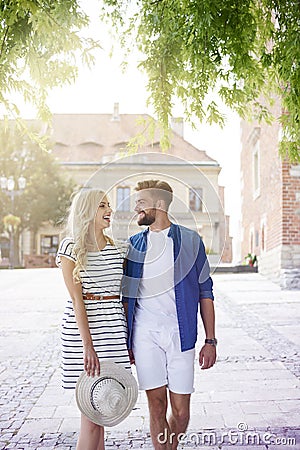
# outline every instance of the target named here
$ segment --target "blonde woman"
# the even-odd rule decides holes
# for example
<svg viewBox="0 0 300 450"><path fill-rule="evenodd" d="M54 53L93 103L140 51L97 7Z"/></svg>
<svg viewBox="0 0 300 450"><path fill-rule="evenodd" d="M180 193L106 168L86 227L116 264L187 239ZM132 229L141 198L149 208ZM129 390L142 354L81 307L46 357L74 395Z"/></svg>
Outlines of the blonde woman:
<svg viewBox="0 0 300 450"><path fill-rule="evenodd" d="M85 188L78 192L73 199L68 220L69 237L62 240L57 255L57 263L62 269L64 280L70 296L63 316L62 333L62 384L64 389L75 389L76 382L82 370L86 371L89 376L99 375L102 360L107 359L118 363L130 371L130 366L126 341L127 335L126 321L122 304L120 300L120 286L126 249L125 244L116 246L110 238L103 231L110 226L112 209L104 192L96 189L89 189ZM82 414L80 434L77 445L77 450L104 450L104 428L95 424Z"/></svg>

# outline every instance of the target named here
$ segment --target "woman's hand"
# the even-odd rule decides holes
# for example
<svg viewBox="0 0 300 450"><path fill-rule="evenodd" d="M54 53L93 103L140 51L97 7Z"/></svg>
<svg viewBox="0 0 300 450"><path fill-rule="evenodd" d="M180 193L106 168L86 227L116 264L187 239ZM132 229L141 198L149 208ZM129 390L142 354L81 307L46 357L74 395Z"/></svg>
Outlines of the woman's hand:
<svg viewBox="0 0 300 450"><path fill-rule="evenodd" d="M90 376L94 377L95 375L98 376L100 375L100 363L97 355L94 349L93 345L86 345L88 346L84 346L84 369L86 372L88 376Z"/></svg>

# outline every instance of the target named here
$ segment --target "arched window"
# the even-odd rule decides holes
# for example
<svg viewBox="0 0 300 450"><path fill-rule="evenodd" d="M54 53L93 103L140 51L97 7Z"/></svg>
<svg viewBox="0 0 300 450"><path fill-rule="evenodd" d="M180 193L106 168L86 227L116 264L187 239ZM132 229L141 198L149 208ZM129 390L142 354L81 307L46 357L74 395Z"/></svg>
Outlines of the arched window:
<svg viewBox="0 0 300 450"><path fill-rule="evenodd" d="M263 221L261 224L261 241L260 243L261 251L264 252L266 251L266 223Z"/></svg>

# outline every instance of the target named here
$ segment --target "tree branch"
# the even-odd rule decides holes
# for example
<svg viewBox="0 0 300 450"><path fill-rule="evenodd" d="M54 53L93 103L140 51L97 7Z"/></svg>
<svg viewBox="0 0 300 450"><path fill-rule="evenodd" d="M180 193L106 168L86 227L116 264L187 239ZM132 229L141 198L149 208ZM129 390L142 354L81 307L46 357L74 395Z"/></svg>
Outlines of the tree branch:
<svg viewBox="0 0 300 450"><path fill-rule="evenodd" d="M2 56L4 50L5 42L7 38L9 27L10 26L7 26L5 32L2 42L1 46L0 55L0 60Z"/></svg>

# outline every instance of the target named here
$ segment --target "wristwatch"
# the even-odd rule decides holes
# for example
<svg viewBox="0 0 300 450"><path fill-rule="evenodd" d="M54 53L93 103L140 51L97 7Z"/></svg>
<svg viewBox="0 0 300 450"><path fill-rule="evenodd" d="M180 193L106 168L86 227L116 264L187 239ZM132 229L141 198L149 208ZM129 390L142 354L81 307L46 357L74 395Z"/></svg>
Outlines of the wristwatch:
<svg viewBox="0 0 300 450"><path fill-rule="evenodd" d="M215 346L217 345L217 339L215 338L211 338L213 339L205 339L205 344L209 344Z"/></svg>

